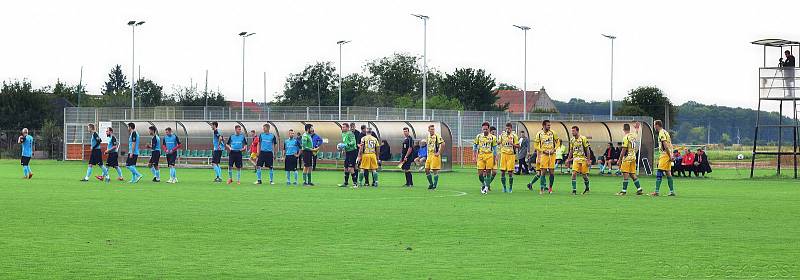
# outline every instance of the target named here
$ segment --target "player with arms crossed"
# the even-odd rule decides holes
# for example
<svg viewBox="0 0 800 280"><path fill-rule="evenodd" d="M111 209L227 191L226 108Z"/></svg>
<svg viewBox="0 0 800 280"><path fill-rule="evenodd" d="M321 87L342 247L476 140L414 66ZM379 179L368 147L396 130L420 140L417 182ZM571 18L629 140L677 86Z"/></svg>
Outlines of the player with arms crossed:
<svg viewBox="0 0 800 280"><path fill-rule="evenodd" d="M401 169L404 173L406 182L404 187L413 187L413 176L411 170L411 165L413 161L414 139L410 135L410 131L408 127L404 127L403 130L404 140L402 146L402 157L400 165Z"/></svg>
<svg viewBox="0 0 800 280"><path fill-rule="evenodd" d="M513 174L515 170L516 158L516 150L520 145L519 137L512 131L513 127L510 122L505 124L505 130L500 134L499 138L500 152L499 169L501 173L501 180L503 187L503 192L513 192ZM506 187L506 175L508 175L508 190Z"/></svg>
<svg viewBox="0 0 800 280"><path fill-rule="evenodd" d="M623 144L620 153L621 164L620 165L620 172L622 172L623 178L622 190L617 195L626 195L629 182L629 178L633 179L634 184L637 189L636 195L643 195L643 190L640 185L637 174L637 159L636 154L638 146L638 136L635 132L631 132L630 125L626 122L623 126L623 131L625 135L623 139Z"/></svg>
<svg viewBox="0 0 800 280"><path fill-rule="evenodd" d="M435 132L435 127L432 123L428 128L429 134L427 137L428 158L426 159L425 166L426 176L429 183L428 190L434 190L438 187L439 173L442 163L441 155L445 145L443 138Z"/></svg>
<svg viewBox="0 0 800 280"><path fill-rule="evenodd" d="M553 193L554 169L556 156L554 151L562 144L556 133L550 129L551 125L549 120L544 120L542 123L542 129L536 135L533 142L537 155L537 159L540 172L540 189L539 193L543 195L546 185L547 187L547 179L544 175L549 175L549 184L548 193ZM533 180L528 186L529 190L532 188Z"/></svg>
<svg viewBox="0 0 800 280"><path fill-rule="evenodd" d="M353 187L363 186L366 187L363 181L370 172L373 176L373 187L378 187L378 173L377 152L380 146L380 142L375 138L371 132L371 128L367 127L365 135L361 139L361 143L358 156L360 163L360 168L363 173L358 180L358 185Z"/></svg>
<svg viewBox="0 0 800 280"><path fill-rule="evenodd" d="M33 151L34 139L29 133L28 128L22 128L21 134L18 138L18 144L21 144L21 164L23 167L23 172L24 176L23 179L30 179L34 176L29 166L30 161L32 157Z"/></svg>
<svg viewBox="0 0 800 280"><path fill-rule="evenodd" d="M166 158L170 173L170 179L166 182L174 184L178 182L175 166L176 161L178 156L177 151L182 147L182 143L176 134L174 134L172 128L168 127L165 130L165 135L162 140L163 148Z"/></svg>
<svg viewBox="0 0 800 280"><path fill-rule="evenodd" d="M105 180L106 183L110 183L110 178L108 168L113 167L117 172L118 176L117 181L124 181L122 174L122 170L119 166L118 161L118 155L119 141L115 135L113 135L113 128L109 126L106 130L106 135L109 139L108 147L105 153L107 154L106 164L103 168L103 175L95 177L99 180Z"/></svg>
<svg viewBox="0 0 800 280"><path fill-rule="evenodd" d="M273 167L274 157L274 150L277 143L277 138L270 131L270 124L267 123L263 125L263 132L256 138L259 140L257 150L259 151L257 163L257 182L254 184L262 184L262 168L265 167L269 168L269 180L270 184L274 184L274 171Z"/></svg>
<svg viewBox="0 0 800 280"><path fill-rule="evenodd" d="M103 154L101 146L102 140L97 132L94 124L91 123L86 126L91 135L90 144L91 142L91 152L86 174L80 181L89 181L89 179L92 174L92 169L94 165L98 165L101 169L103 168L102 155Z"/></svg>
<svg viewBox="0 0 800 280"><path fill-rule="evenodd" d="M570 150L566 162L572 162L572 176L571 176L572 192L573 196L577 194L577 174L581 174L583 178L585 188L582 194L586 194L590 192L589 183L589 178L588 174L589 170L589 164L587 158L589 154L589 146L588 139L584 136L580 135L579 127L573 126L571 129L571 133L573 138L570 142Z"/></svg>
<svg viewBox="0 0 800 280"><path fill-rule="evenodd" d="M669 196L675 196L672 173L671 172L671 164L674 160L673 155L671 152L673 148L671 142L671 138L668 132L663 127L661 119L654 122L654 126L658 133L658 144L661 152L658 165L656 177L655 190L650 196L659 196L659 191L663 176L666 174L669 188L670 189Z"/></svg>
<svg viewBox="0 0 800 280"><path fill-rule="evenodd" d="M480 192L483 194L487 194L489 189L489 184L491 180L491 169L493 169L494 163L494 154L497 144L496 138L489 131L490 124L487 122L482 123L482 133L477 135L474 140L473 147L475 154L478 176L481 185Z"/></svg>

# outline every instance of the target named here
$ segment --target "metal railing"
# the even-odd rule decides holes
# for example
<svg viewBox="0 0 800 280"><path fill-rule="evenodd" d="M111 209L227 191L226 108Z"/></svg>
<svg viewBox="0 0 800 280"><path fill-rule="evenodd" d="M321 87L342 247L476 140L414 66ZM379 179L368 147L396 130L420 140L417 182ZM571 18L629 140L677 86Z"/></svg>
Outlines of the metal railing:
<svg viewBox="0 0 800 280"><path fill-rule="evenodd" d="M800 88L800 68L788 67L773 67L771 68L759 68L759 92L760 98L773 99L794 99L798 97L797 93Z"/></svg>

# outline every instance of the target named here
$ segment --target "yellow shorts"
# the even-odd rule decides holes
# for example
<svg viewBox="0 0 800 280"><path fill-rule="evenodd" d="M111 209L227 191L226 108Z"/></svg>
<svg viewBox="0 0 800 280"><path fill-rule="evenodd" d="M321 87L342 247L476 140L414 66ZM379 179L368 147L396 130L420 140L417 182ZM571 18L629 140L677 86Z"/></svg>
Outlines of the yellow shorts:
<svg viewBox="0 0 800 280"><path fill-rule="evenodd" d="M425 169L436 170L440 170L441 168L441 157L434 154L429 154L426 160L425 165Z"/></svg>
<svg viewBox="0 0 800 280"><path fill-rule="evenodd" d="M656 169L666 171L671 171L672 163L669 156L663 153L659 156L658 168Z"/></svg>
<svg viewBox="0 0 800 280"><path fill-rule="evenodd" d="M480 170L484 170L493 169L494 165L494 156L491 154L484 154L480 153L478 154L477 165L477 169Z"/></svg>
<svg viewBox="0 0 800 280"><path fill-rule="evenodd" d="M554 155L549 155L542 153L540 154L539 154L537 158L538 164L539 169L554 169L555 165L556 156Z"/></svg>
<svg viewBox="0 0 800 280"><path fill-rule="evenodd" d="M360 169L369 170L376 170L378 169L377 158L375 154L362 154L362 156L360 164Z"/></svg>
<svg viewBox="0 0 800 280"><path fill-rule="evenodd" d="M620 166L620 172L624 173L635 174L636 172L636 162L634 159L633 161L623 160Z"/></svg>
<svg viewBox="0 0 800 280"><path fill-rule="evenodd" d="M258 153L250 153L250 158L253 159L257 159L258 157Z"/></svg>
<svg viewBox="0 0 800 280"><path fill-rule="evenodd" d="M573 159L572 164L572 171L581 174L587 174L589 171L589 166L586 160L587 159L579 159L577 160Z"/></svg>
<svg viewBox="0 0 800 280"><path fill-rule="evenodd" d="M502 171L515 171L516 155L512 154L509 154L501 153L499 162L500 162L499 166L499 170Z"/></svg>

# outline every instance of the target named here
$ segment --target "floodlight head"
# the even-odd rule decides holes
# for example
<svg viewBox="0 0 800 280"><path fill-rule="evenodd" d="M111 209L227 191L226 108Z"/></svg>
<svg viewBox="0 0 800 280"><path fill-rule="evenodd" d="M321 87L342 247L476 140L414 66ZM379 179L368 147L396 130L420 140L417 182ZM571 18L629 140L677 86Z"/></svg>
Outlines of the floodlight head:
<svg viewBox="0 0 800 280"><path fill-rule="evenodd" d="M616 36L611 35L601 34L601 35L605 37L614 40L612 39L616 39Z"/></svg>
<svg viewBox="0 0 800 280"><path fill-rule="evenodd" d="M527 26L515 25L513 25L513 26L525 31L530 30L531 28Z"/></svg>
<svg viewBox="0 0 800 280"><path fill-rule="evenodd" d="M136 21L130 21L126 24L132 26L136 24Z"/></svg>
<svg viewBox="0 0 800 280"><path fill-rule="evenodd" d="M240 36L244 36L248 33L246 32L241 32L237 34Z"/></svg>
<svg viewBox="0 0 800 280"><path fill-rule="evenodd" d="M141 21L136 23L137 26L141 25L145 23L145 21Z"/></svg>
<svg viewBox="0 0 800 280"><path fill-rule="evenodd" d="M339 40L341 41L337 41L337 44L342 45L350 42L352 41L346 40Z"/></svg>
<svg viewBox="0 0 800 280"><path fill-rule="evenodd" d="M429 19L429 17L425 15L417 14L411 14L411 15L419 18L425 20Z"/></svg>

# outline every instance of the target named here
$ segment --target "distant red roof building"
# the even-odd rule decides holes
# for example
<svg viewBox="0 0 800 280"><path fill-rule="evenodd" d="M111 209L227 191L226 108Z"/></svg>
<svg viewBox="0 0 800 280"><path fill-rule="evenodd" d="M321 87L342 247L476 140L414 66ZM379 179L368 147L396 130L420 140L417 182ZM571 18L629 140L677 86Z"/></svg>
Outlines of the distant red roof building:
<svg viewBox="0 0 800 280"><path fill-rule="evenodd" d="M543 86L539 91L535 91L527 90L527 112L558 112L558 111L554 103L547 93ZM494 105L501 106L508 104L507 112L518 113L523 113L523 90L498 90L497 95L499 98Z"/></svg>
<svg viewBox="0 0 800 280"><path fill-rule="evenodd" d="M244 104L245 110L256 113L262 112L262 110L258 103L252 102L244 102ZM241 108L242 104L242 102L238 101L228 101L228 106L231 108L238 109L236 108Z"/></svg>

